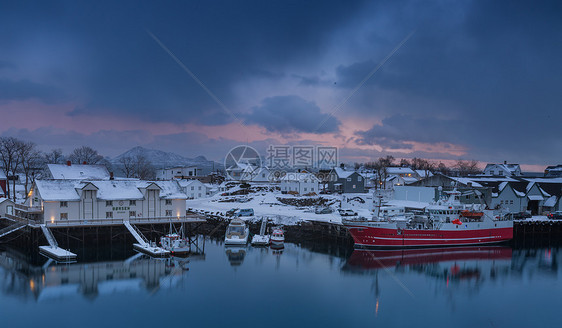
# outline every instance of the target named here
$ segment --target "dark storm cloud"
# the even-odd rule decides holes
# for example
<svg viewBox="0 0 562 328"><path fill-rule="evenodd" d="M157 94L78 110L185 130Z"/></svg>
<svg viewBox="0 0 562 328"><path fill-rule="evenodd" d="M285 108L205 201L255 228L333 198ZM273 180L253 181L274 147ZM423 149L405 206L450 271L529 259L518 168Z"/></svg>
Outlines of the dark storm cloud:
<svg viewBox="0 0 562 328"><path fill-rule="evenodd" d="M358 143L386 145L390 148L399 146L404 140L427 142L450 142L465 146L469 151L468 156L491 161L510 160L521 161L521 152L529 150L534 161L558 161L552 152L562 141L558 125L562 118L562 94L559 90L562 83L562 7L560 2L543 2L539 4L527 2L472 1L461 3L445 3L438 6L412 3L395 11L387 11L395 16L388 19L396 26L393 43L397 44L400 39L397 35L407 35L408 29L395 24L401 18L414 23L417 32L363 87L346 105L346 110L355 115L376 115L384 120L381 126L375 125L372 129L358 133ZM366 44L358 50L364 54L372 51L371 59L349 62L336 67L337 86L343 90L354 88L384 56L379 43ZM388 45L385 51L390 51L393 45Z"/></svg>
<svg viewBox="0 0 562 328"><path fill-rule="evenodd" d="M60 1L50 6L23 4L13 4L0 17L1 24L14 33L10 36L0 37L0 46L11 45L13 49L12 59L30 50L41 54L56 53L51 47L64 47L64 42L80 45L74 52L73 61L65 63L66 80L57 82L64 83L76 94L82 95L80 107L72 115L111 112L115 114L132 115L153 121L198 122L205 124L223 124L233 119L187 74L158 45L148 34L147 30L155 34L227 107L234 102L231 85L243 79L279 79L286 74L276 68L295 61L314 61L321 53L323 45L335 29L351 19L360 6L360 2L346 3L339 1L310 2L292 1L267 2L257 1L235 2L231 1L203 2L104 1L89 3L70 1ZM57 62L58 58L44 58L46 66ZM17 39L27 39L27 45ZM237 108L228 108L236 113ZM256 96L255 103L262 97ZM46 39L53 42L41 42Z"/></svg>
<svg viewBox="0 0 562 328"><path fill-rule="evenodd" d="M0 101L8 101L15 100L20 101L34 99L42 101L49 104L63 100L65 97L62 91L55 87L34 82L27 80L20 80L16 81L0 78Z"/></svg>
<svg viewBox="0 0 562 328"><path fill-rule="evenodd" d="M305 100L298 96L291 95L287 96L282 96L270 97L263 100L259 106L253 107L251 112L245 116L245 124L257 124L264 127L270 132L291 133L297 133L301 132L312 133L321 133L338 132L341 122L335 118L321 112L320 108L313 102ZM321 122L325 122L324 124L320 125Z"/></svg>

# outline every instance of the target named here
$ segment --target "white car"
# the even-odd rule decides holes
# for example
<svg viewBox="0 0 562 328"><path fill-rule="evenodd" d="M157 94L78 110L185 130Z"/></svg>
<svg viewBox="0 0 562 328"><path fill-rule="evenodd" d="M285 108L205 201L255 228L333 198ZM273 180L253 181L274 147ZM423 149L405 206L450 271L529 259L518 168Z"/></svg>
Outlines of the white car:
<svg viewBox="0 0 562 328"><path fill-rule="evenodd" d="M339 209L339 214L342 216L355 216L358 214L352 210L348 209Z"/></svg>

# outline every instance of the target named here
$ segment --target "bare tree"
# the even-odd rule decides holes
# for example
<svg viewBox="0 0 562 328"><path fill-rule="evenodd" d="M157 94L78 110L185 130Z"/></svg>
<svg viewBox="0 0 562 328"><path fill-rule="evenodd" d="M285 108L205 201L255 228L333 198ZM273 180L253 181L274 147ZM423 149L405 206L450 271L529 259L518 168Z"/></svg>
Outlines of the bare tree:
<svg viewBox="0 0 562 328"><path fill-rule="evenodd" d="M441 173L445 175L450 175L451 171L444 163L440 162L439 163L436 170Z"/></svg>
<svg viewBox="0 0 562 328"><path fill-rule="evenodd" d="M407 160L409 159L402 158L400 161L399 166L404 167L409 167L411 166L410 161Z"/></svg>
<svg viewBox="0 0 562 328"><path fill-rule="evenodd" d="M475 160L465 160L459 159L455 165L454 167L457 171L458 169L459 176L473 175L481 172L480 168L478 166L478 162Z"/></svg>
<svg viewBox="0 0 562 328"><path fill-rule="evenodd" d="M7 179L6 190L6 195L8 199L12 194L10 188L10 177L13 177L15 174L15 170L16 164L18 160L18 154L19 140L15 138L11 137L2 137L0 140L0 158L2 166L2 170L5 175ZM15 192L13 192L13 196L15 197Z"/></svg>
<svg viewBox="0 0 562 328"><path fill-rule="evenodd" d="M97 151L92 148L88 146L83 146L73 150L73 151L69 156L69 160L77 164L87 163L88 164L97 164L103 161L104 159Z"/></svg>
<svg viewBox="0 0 562 328"><path fill-rule="evenodd" d="M137 177L142 180L151 180L155 179L156 171L155 169L145 156L138 154L135 159L135 171Z"/></svg>
<svg viewBox="0 0 562 328"><path fill-rule="evenodd" d="M383 183L383 188L386 189L386 180L388 176L388 174L386 168L390 167L393 165L395 158L390 155L385 156L387 157L382 157L378 159L381 174L381 178Z"/></svg>
<svg viewBox="0 0 562 328"><path fill-rule="evenodd" d="M127 178L138 178L142 180L150 180L155 179L156 171L154 167L146 157L140 154L135 155L137 156L129 157L129 156L121 158L119 161L123 166L124 172Z"/></svg>
<svg viewBox="0 0 562 328"><path fill-rule="evenodd" d="M34 182L36 176L36 172L39 172L43 163L43 157L41 153L36 148L35 143L31 142L22 142L21 146L19 149L19 154L18 158L21 164L22 170L25 176L25 181L24 185L25 197L27 197L28 193L28 186Z"/></svg>
<svg viewBox="0 0 562 328"><path fill-rule="evenodd" d="M46 153L44 157L47 164L63 164L65 160L62 150L63 149L58 148L57 149L53 149L48 153Z"/></svg>
<svg viewBox="0 0 562 328"><path fill-rule="evenodd" d="M119 161L123 166L124 171L126 179L127 178L132 178L134 175L134 165L133 158L129 156L127 156L119 159Z"/></svg>

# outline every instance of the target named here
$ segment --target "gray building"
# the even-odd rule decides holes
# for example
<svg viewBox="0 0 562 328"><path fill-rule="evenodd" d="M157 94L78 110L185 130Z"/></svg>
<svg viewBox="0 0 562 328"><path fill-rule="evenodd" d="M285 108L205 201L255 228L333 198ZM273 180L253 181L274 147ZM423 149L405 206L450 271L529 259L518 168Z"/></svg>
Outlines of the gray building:
<svg viewBox="0 0 562 328"><path fill-rule="evenodd" d="M365 180L362 175L355 171L347 171L341 168L334 168L329 175L329 180L327 184L327 190L331 192L338 193L366 193L365 184Z"/></svg>

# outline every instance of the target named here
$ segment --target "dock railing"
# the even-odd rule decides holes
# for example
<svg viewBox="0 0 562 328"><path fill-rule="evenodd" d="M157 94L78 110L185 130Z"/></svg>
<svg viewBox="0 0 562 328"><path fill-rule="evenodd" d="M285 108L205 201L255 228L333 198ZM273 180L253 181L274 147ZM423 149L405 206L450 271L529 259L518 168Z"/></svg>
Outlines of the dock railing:
<svg viewBox="0 0 562 328"><path fill-rule="evenodd" d="M157 224L173 222L195 223L200 222L205 222L205 219L198 215L188 215L190 216L172 217L154 217L150 218L146 217L136 218L101 218L91 219L69 220L45 220L45 225L49 227L61 227L96 226L123 225L125 221L129 221L132 224Z"/></svg>

